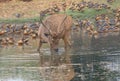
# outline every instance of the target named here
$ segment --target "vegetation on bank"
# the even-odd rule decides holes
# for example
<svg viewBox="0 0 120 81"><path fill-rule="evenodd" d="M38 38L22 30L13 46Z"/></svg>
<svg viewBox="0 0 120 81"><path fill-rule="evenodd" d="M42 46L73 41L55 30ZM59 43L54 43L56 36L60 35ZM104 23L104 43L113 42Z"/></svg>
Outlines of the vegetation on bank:
<svg viewBox="0 0 120 81"><path fill-rule="evenodd" d="M114 2L110 4L106 3L106 0L101 0L100 4L102 2L103 3L104 2L110 6L112 8L110 10L106 9L103 9L99 11L96 10L91 8L85 8L83 12L77 11L72 11L68 9L67 9L65 13L72 16L72 17L76 19L76 18L79 19L77 18L83 19L87 19L85 18L89 19L87 18L91 19L95 18L96 15L102 14L106 14L112 16L113 15L112 10L113 9L115 9L119 7L119 5L120 1L118 0L117 0ZM0 23L17 23L32 22L39 22L39 15L34 15L36 16L32 16L28 18L29 17L23 18L25 17L15 18L0 18ZM96 3L98 1L99 3L99 0L95 0ZM36 12L33 14L38 14L40 13L36 13ZM62 13L61 11L60 13Z"/></svg>
<svg viewBox="0 0 120 81"><path fill-rule="evenodd" d="M19 18L9 19L11 18L7 19L0 19L0 23L19 23L32 22L39 22L40 18L39 20L39 17L34 17L32 18Z"/></svg>
<svg viewBox="0 0 120 81"><path fill-rule="evenodd" d="M104 9L99 11L97 11L93 9L85 9L85 11L83 12L75 11L67 10L65 13L72 16L74 19L80 19L78 18L83 19L87 19L87 18L91 19L95 18L96 15L103 14L107 14L111 12ZM38 15L37 17L29 18L17 18L9 19L11 18L7 19L0 19L0 22L3 23L18 23L31 22L39 22L40 18ZM61 13L63 13L62 11Z"/></svg>

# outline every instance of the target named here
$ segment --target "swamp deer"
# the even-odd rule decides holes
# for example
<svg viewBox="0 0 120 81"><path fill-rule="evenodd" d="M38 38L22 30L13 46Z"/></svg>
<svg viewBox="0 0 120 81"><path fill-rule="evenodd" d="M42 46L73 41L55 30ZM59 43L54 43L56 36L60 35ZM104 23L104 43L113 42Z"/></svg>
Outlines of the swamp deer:
<svg viewBox="0 0 120 81"><path fill-rule="evenodd" d="M40 51L40 49L42 45L42 43L46 42L50 46L50 50L53 51L58 52L58 47L60 39L63 39L64 41L65 46L65 50L69 47L67 46L71 46L71 41L70 43L71 35L71 31L72 23L73 23L72 21L72 17L70 16L68 16L64 14L54 14L50 16L49 16L43 21L41 21L41 24L38 31L38 36L40 40L39 41L39 46L37 50Z"/></svg>

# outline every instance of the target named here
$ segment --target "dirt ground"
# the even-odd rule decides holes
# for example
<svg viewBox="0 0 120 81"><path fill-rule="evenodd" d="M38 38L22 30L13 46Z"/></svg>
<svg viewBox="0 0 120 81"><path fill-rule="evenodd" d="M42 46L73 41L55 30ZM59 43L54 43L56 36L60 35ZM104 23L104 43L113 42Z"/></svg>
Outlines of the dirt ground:
<svg viewBox="0 0 120 81"><path fill-rule="evenodd" d="M27 2L26 1L22 1L12 0L13 1L1 2L0 3L0 18L3 18L1 19L6 18L14 18L17 16L15 15L21 14L21 17L25 18L29 18L39 16L40 11L45 9L49 7L53 4L63 1L64 0L35 0Z"/></svg>

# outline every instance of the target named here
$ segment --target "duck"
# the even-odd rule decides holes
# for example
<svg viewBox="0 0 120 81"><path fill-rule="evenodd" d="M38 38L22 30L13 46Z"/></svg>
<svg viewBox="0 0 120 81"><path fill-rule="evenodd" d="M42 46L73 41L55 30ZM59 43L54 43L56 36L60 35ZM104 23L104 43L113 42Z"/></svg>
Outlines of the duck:
<svg viewBox="0 0 120 81"><path fill-rule="evenodd" d="M24 30L23 34L25 35L29 35L29 31L30 31L28 28Z"/></svg>
<svg viewBox="0 0 120 81"><path fill-rule="evenodd" d="M37 37L37 33L32 33L34 34L31 34L32 39L36 39Z"/></svg>
<svg viewBox="0 0 120 81"><path fill-rule="evenodd" d="M27 38L23 38L17 41L17 43L18 46L21 46L25 44L28 45L28 43L29 39Z"/></svg>
<svg viewBox="0 0 120 81"><path fill-rule="evenodd" d="M5 30L0 30L0 35L3 35L7 32Z"/></svg>
<svg viewBox="0 0 120 81"><path fill-rule="evenodd" d="M120 28L118 27L114 27L113 33L114 32L119 32L120 30Z"/></svg>
<svg viewBox="0 0 120 81"><path fill-rule="evenodd" d="M15 41L14 40L12 37L9 37L5 39L8 41L8 44L13 45Z"/></svg>
<svg viewBox="0 0 120 81"><path fill-rule="evenodd" d="M20 40L16 43L20 46L23 45L23 40Z"/></svg>
<svg viewBox="0 0 120 81"><path fill-rule="evenodd" d="M98 31L94 30L93 33L94 35L98 35Z"/></svg>
<svg viewBox="0 0 120 81"><path fill-rule="evenodd" d="M1 45L5 46L8 45L8 41L4 38L2 38L1 41Z"/></svg>

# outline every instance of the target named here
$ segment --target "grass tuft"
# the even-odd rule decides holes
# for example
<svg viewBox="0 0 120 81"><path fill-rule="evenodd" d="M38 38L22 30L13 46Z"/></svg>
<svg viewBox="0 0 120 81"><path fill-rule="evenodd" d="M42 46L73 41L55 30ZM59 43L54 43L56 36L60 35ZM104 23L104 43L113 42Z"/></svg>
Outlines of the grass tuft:
<svg viewBox="0 0 120 81"><path fill-rule="evenodd" d="M0 23L19 23L32 22L39 22L39 17L34 17L32 18L21 18L9 19L0 19Z"/></svg>
<svg viewBox="0 0 120 81"><path fill-rule="evenodd" d="M78 19L87 19L90 18L88 19L95 18L96 15L103 14L107 14L109 12L105 9L101 9L103 10L98 11L94 9L90 9L86 8L84 11L84 12L75 11L67 10L66 14L67 12L67 14L72 16L73 18Z"/></svg>

